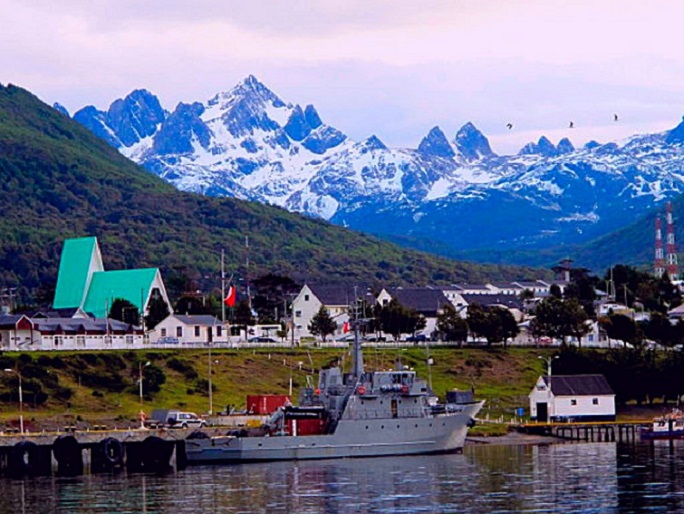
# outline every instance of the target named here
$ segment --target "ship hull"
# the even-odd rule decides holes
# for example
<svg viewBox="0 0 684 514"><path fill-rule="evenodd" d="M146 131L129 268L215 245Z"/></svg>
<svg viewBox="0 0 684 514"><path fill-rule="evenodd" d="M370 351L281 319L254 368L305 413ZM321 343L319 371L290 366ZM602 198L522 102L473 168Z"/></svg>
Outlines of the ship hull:
<svg viewBox="0 0 684 514"><path fill-rule="evenodd" d="M352 458L399 455L410 455L457 452L463 448L468 429L472 419L482 407L482 402L464 405L461 412L445 415L413 418L341 419L334 434L324 435L245 437L224 436L207 439L186 440L186 453L188 464L246 462L340 458Z"/></svg>

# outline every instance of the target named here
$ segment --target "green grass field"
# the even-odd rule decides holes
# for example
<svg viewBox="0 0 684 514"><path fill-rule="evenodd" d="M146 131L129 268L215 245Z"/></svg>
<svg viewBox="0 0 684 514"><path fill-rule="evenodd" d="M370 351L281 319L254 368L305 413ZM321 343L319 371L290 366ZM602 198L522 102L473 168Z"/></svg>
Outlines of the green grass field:
<svg viewBox="0 0 684 514"><path fill-rule="evenodd" d="M165 375L166 379L157 392L144 391L143 409L149 414L155 408L177 408L202 413L209 411L208 386L209 352L205 350L156 350L152 351L90 352L38 352L27 354L5 353L0 357L2 369L18 366L24 375L24 418L38 427L77 420L93 424L134 422L140 409L138 383L139 363L148 361ZM421 348L413 347L405 349L364 349L365 363L368 370L392 369L397 362L416 370L419 376L429 380L434 391L442 398L451 389L474 390L477 398L487 400L481 416L509 421L517 407L528 407L527 397L537 377L543 372L545 363L537 358L541 351L534 349L485 349ZM350 352L340 349L298 348L245 350L214 349L211 354L213 394L213 412L220 412L229 404L239 409L244 408L247 394L287 394L291 384L295 401L301 388L309 381L316 387L317 370L339 359L347 371L351 364ZM14 423L18 417L17 379L12 373L4 373L0 378L0 423ZM40 383L49 398L42 404L31 404L31 381ZM65 398L55 393L55 384L70 391L71 397ZM427 367L428 356L435 362Z"/></svg>

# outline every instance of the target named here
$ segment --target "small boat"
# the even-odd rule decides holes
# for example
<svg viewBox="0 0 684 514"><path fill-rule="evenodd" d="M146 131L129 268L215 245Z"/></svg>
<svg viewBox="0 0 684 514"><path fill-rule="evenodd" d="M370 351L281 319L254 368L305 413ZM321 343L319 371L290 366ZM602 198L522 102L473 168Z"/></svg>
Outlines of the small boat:
<svg viewBox="0 0 684 514"><path fill-rule="evenodd" d="M339 366L321 369L317 387L305 387L301 392L298 406L287 404L278 409L264 426L250 429L234 430L222 436L212 437L205 433L200 433L186 440L186 455L188 464L363 457L457 452L463 448L467 432L484 402L474 400L471 392L450 392L445 402L439 403L425 380L418 378L413 370L398 365L395 370L368 372L364 371L361 343L356 322L352 370L345 374Z"/></svg>
<svg viewBox="0 0 684 514"><path fill-rule="evenodd" d="M670 413L654 418L651 426L641 430L641 437L643 440L662 439L675 439L684 438L684 413L678 409L673 409Z"/></svg>

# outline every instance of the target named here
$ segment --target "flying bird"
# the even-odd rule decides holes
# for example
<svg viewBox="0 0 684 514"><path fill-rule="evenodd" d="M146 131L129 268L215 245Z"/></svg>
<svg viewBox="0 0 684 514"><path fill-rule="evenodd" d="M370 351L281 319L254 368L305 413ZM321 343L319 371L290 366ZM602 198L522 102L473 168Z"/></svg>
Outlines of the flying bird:
<svg viewBox="0 0 684 514"><path fill-rule="evenodd" d="M513 124L511 123L507 123L507 125L506 125L509 130L513 128Z"/></svg>
<svg viewBox="0 0 684 514"><path fill-rule="evenodd" d="M614 114L614 121L617 122L618 120L618 115L616 114Z"/></svg>
<svg viewBox="0 0 684 514"><path fill-rule="evenodd" d="M570 121L569 126L569 128L574 128L574 122L572 121Z"/></svg>

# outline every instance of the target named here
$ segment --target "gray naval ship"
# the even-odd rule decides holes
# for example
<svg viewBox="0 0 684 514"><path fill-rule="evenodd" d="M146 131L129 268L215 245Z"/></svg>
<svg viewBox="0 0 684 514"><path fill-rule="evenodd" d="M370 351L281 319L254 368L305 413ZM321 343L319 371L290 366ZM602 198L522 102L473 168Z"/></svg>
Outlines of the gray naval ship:
<svg viewBox="0 0 684 514"><path fill-rule="evenodd" d="M339 366L320 370L318 388L308 387L302 389L298 406L286 405L278 409L263 427L231 431L225 436L212 437L200 432L186 439L186 453L188 464L215 463L408 455L455 452L462 449L468 430L484 402L474 400L470 392L448 394L446 403L439 403L425 380L418 378L414 371L398 366L392 371L365 372L357 323L355 327L352 372L345 374Z"/></svg>

